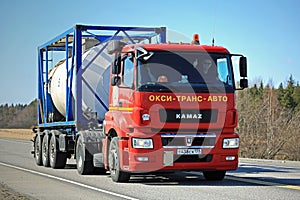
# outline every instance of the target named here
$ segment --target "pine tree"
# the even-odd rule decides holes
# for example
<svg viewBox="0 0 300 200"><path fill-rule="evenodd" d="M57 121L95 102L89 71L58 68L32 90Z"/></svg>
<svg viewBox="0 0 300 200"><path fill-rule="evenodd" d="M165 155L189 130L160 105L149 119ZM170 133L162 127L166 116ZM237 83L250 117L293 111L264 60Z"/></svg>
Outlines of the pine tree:
<svg viewBox="0 0 300 200"><path fill-rule="evenodd" d="M280 83L279 88L277 90L277 94L278 100L281 105L283 105L283 101L284 91L283 85L284 84Z"/></svg>
<svg viewBox="0 0 300 200"><path fill-rule="evenodd" d="M295 103L293 97L294 90L295 86L295 82L292 75L291 75L287 83L287 86L284 92L284 94L282 100L282 105L287 109L289 109L294 110L295 106Z"/></svg>
<svg viewBox="0 0 300 200"><path fill-rule="evenodd" d="M294 88L293 94L292 95L295 106L297 110L300 110L300 87L298 82L297 84Z"/></svg>

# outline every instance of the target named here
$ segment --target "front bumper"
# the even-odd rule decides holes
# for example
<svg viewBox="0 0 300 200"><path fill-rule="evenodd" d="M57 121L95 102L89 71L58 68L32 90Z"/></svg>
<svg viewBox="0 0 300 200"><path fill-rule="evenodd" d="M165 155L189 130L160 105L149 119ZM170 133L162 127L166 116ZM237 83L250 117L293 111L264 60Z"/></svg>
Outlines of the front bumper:
<svg viewBox="0 0 300 200"><path fill-rule="evenodd" d="M168 171L166 170L174 171L178 170L182 171L187 170L200 170L198 171L207 170L236 170L238 166L238 148L232 149L222 149L222 143L224 136L219 136L219 137L214 147L208 148L202 147L198 148L201 149L199 154L194 152L196 148L192 146L190 147L187 146L185 149L192 149L193 154L189 155L178 155L178 148L174 146L167 148L163 146L157 147L153 149L139 149L127 148L131 146L127 142L131 140L124 141L120 141L119 146L123 149L122 152L121 169L133 173L141 173L157 171ZM162 140L160 136L158 140L154 138L154 144L162 144L158 142ZM225 137L228 138L228 135Z"/></svg>

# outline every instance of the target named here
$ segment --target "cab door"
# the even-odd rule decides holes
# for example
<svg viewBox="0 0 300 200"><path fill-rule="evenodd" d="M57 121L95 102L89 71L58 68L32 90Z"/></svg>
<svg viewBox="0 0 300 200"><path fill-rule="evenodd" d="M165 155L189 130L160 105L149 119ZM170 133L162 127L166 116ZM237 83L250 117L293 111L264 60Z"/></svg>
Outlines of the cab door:
<svg viewBox="0 0 300 200"><path fill-rule="evenodd" d="M134 59L133 54L129 53L123 57L122 62L122 69L121 82L119 86L119 110L122 111L125 116L126 120L129 117L128 114L132 114L133 110L134 102L134 92L135 86L134 84L135 80Z"/></svg>

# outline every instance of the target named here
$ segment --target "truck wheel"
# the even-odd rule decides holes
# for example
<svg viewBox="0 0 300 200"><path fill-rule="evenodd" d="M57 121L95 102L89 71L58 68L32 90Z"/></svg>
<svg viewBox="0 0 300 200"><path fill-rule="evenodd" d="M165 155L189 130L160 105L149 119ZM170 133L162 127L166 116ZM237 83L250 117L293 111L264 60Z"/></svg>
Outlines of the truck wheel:
<svg viewBox="0 0 300 200"><path fill-rule="evenodd" d="M211 181L219 181L224 179L226 172L227 171L203 171L203 174L206 180Z"/></svg>
<svg viewBox="0 0 300 200"><path fill-rule="evenodd" d="M40 166L43 165L42 158L42 136L39 134L37 134L35 138L34 145L34 155L36 163L36 164Z"/></svg>
<svg viewBox="0 0 300 200"><path fill-rule="evenodd" d="M109 153L109 168L112 180L115 182L128 182L130 178L130 173L122 171L120 167L119 146L118 148L118 138L116 137L114 138L113 138L110 144Z"/></svg>
<svg viewBox="0 0 300 200"><path fill-rule="evenodd" d="M76 158L77 170L79 174L84 175L92 174L93 172L93 161L91 160L87 160L85 159L87 155L85 154L88 153L85 148L83 144L82 137L79 137L76 146Z"/></svg>
<svg viewBox="0 0 300 200"><path fill-rule="evenodd" d="M42 147L42 162L45 167L49 167L50 166L49 157L49 135L47 134L45 134L43 138Z"/></svg>
<svg viewBox="0 0 300 200"><path fill-rule="evenodd" d="M59 149L59 143L58 138L54 135L53 134L50 140L49 147L49 152L50 166L55 169L55 168L60 169L64 168L66 164L67 158L67 154L64 152L60 152Z"/></svg>

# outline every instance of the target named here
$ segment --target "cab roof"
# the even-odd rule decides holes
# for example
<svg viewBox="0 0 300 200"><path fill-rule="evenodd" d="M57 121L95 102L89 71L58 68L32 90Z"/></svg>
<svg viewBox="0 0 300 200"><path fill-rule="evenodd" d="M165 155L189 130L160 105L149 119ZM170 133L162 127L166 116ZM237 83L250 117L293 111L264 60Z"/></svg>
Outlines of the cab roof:
<svg viewBox="0 0 300 200"><path fill-rule="evenodd" d="M188 44L171 44L165 43L167 44L140 44L126 45L123 50L128 51L130 50L127 48L134 49L137 47L142 47L147 50L150 51L160 51L158 50L167 51L200 51L205 52L222 53L229 54L229 52L226 48L219 46L198 45Z"/></svg>

